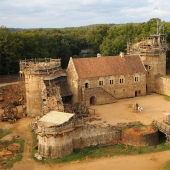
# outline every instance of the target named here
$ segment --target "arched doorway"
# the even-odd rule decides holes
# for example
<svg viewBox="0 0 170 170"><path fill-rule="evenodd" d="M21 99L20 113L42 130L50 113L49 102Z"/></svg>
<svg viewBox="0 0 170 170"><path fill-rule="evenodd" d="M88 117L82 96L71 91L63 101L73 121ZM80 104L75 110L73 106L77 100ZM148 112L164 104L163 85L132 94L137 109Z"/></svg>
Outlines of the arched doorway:
<svg viewBox="0 0 170 170"><path fill-rule="evenodd" d="M95 103L95 96L92 96L90 99L90 105L94 105Z"/></svg>

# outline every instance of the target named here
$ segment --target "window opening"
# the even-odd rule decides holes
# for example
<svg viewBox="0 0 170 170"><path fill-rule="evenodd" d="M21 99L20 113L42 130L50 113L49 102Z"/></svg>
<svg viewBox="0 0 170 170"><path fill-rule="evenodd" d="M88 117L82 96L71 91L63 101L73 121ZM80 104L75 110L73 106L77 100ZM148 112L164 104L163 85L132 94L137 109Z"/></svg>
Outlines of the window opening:
<svg viewBox="0 0 170 170"><path fill-rule="evenodd" d="M135 77L135 82L139 81L139 78L137 77Z"/></svg>
<svg viewBox="0 0 170 170"><path fill-rule="evenodd" d="M112 80L110 80L110 84L113 84L115 82Z"/></svg>
<svg viewBox="0 0 170 170"><path fill-rule="evenodd" d="M85 88L88 88L89 86L89 84L87 83L85 83Z"/></svg>
<svg viewBox="0 0 170 170"><path fill-rule="evenodd" d="M123 79L120 79L120 83L123 83Z"/></svg>
<svg viewBox="0 0 170 170"><path fill-rule="evenodd" d="M103 81L99 81L99 85L102 86L103 85Z"/></svg>

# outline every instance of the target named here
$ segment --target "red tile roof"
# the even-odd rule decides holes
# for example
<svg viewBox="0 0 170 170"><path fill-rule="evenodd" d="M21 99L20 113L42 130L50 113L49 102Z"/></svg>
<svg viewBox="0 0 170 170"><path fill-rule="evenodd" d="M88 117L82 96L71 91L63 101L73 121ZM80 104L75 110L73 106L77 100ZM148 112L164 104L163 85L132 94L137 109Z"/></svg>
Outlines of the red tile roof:
<svg viewBox="0 0 170 170"><path fill-rule="evenodd" d="M137 73L146 72L146 71L141 60L139 55L125 55L122 59L121 56L112 56L102 57L84 58L79 58L73 59L73 62L77 71L78 77L81 78L103 77L107 76L118 75L122 75L126 74Z"/></svg>

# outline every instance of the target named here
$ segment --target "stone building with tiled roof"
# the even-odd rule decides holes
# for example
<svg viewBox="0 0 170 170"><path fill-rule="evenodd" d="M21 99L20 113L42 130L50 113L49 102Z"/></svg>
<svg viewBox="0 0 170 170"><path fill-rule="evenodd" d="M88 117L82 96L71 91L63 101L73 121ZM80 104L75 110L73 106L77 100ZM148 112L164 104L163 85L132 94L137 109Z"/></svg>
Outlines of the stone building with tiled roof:
<svg viewBox="0 0 170 170"><path fill-rule="evenodd" d="M116 99L126 98L144 95L146 94L146 70L143 64L139 55L124 55L123 53L119 56L96 57L88 58L75 58L77 59L70 58L67 70L67 75L68 83L73 94L72 101L74 103L78 101L82 101L88 106L91 104L101 104L112 103L116 101Z"/></svg>
<svg viewBox="0 0 170 170"><path fill-rule="evenodd" d="M97 57L89 58L84 58L74 59L70 58L69 64L67 70L67 77L69 85L73 95L72 102L82 101L88 106L91 104L102 104L111 103L116 101L116 99L126 98L149 94L149 93L154 92L165 95L170 95L170 80L168 76L166 76L166 53L169 47L165 39L165 34L161 34L159 24L158 25L156 34L150 35L149 39L134 43L130 42L127 45L127 55L122 54L121 52L120 56L113 56L101 57L101 55L97 55Z"/></svg>

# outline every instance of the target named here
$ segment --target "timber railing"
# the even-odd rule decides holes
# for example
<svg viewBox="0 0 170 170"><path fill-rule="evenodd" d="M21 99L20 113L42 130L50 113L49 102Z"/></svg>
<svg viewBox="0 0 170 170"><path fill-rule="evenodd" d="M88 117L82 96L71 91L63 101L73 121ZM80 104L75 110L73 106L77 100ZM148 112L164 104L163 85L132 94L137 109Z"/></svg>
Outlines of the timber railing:
<svg viewBox="0 0 170 170"><path fill-rule="evenodd" d="M165 136L170 136L170 125L168 125L164 123L158 122L157 120L153 120L152 124L159 129L159 131L163 132L163 133L167 135Z"/></svg>
<svg viewBox="0 0 170 170"><path fill-rule="evenodd" d="M24 60L20 60L20 72L24 72L23 71L27 73L36 74L47 74L55 72L59 70L61 70L61 59L56 59L46 58L44 59L32 59Z"/></svg>
<svg viewBox="0 0 170 170"><path fill-rule="evenodd" d="M61 126L51 127L45 127L41 126L43 127L38 127L38 129L36 129L36 133L49 134L51 133L52 134L62 133L64 131L68 131L72 130L77 127L83 126L84 124L84 120L82 119L78 119L80 120L76 120L75 122L73 121L68 124L63 125L63 123Z"/></svg>

